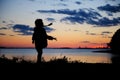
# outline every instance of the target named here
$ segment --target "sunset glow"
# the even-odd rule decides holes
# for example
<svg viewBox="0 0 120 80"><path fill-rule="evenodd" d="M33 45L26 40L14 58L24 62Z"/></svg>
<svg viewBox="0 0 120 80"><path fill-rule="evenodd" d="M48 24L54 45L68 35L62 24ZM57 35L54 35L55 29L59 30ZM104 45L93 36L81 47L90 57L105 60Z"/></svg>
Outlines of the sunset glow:
<svg viewBox="0 0 120 80"><path fill-rule="evenodd" d="M107 45L106 44L110 42L111 38L115 32L116 30L120 28L120 0L0 0L0 15L1 13L0 20L0 47L34 47L34 44L32 44L32 35L33 31L31 30L35 27L34 22L37 18L39 18L43 19L44 24L48 24L52 22L54 24L48 28L47 34L53 36L57 38L57 41L47 41L49 42L48 47L50 48L54 48L67 47L76 48L80 47L85 48L87 47L92 48L107 47Z"/></svg>

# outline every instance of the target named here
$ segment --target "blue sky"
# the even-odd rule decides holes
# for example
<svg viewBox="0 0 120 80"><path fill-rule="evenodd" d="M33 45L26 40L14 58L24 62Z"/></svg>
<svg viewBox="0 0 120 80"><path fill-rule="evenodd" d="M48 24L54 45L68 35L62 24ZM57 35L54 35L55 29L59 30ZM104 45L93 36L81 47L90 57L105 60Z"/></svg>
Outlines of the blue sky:
<svg viewBox="0 0 120 80"><path fill-rule="evenodd" d="M53 14L48 13L47 15L47 13L41 14L43 13L38 13L37 9L38 10L47 10L45 11L54 10L60 10L69 9L72 13L72 10L74 10L78 11L79 9L83 10L87 10L87 9L91 11L93 10L91 9L95 9L93 11L97 12L104 17L111 18L116 17L114 18L119 17L119 11L114 13L110 13L110 11L102 10L98 9L98 7L105 7L108 3L111 6L116 7L118 6L119 8L120 1L118 0L23 0L25 1L17 0L1 0L1 3L0 3L2 7L1 8L2 12L1 10L1 18L6 20L6 18L9 22L9 20L13 20L14 22L19 23L20 21L24 23L26 23L28 21L32 21L35 19L33 18L38 18L40 17L46 20L47 16L49 18L51 14L51 18L53 18L57 21L58 18L59 20L59 14L58 17L55 13L55 16L53 12ZM108 13L112 14L114 16L108 16ZM62 15L60 16L66 16L64 15L60 14ZM24 21L26 18L26 22ZM30 19L32 20L29 20Z"/></svg>
<svg viewBox="0 0 120 80"><path fill-rule="evenodd" d="M34 23L35 19L40 18L42 18L45 24L50 24L48 23L53 22L53 26L47 27L46 29L49 34L57 37L61 41L55 42L50 42L50 45L55 44L64 45L61 43L65 42L64 46L70 46L67 44L71 44L71 46L75 45L77 46L84 44L83 43L87 44L84 46L88 45L87 42L90 46L94 41L94 37L95 38L99 36L100 40L101 38L101 43L98 39L98 41L95 41L95 43L100 44L108 43L110 40L110 39L116 30L119 29L120 25L120 0L0 0L0 15L1 13L0 20L0 36L3 40L3 36L10 37L16 36L20 36L22 38L23 36L27 36L31 37L32 33L33 33ZM61 40L64 36L74 43L69 43L67 39L64 41ZM66 35L71 34L77 35L69 37ZM83 35L82 37L83 38L78 39L79 35L81 37L81 35ZM75 40L73 39L71 38L75 38ZM85 37L83 37L83 36L87 36ZM77 45L76 44L80 43Z"/></svg>
<svg viewBox="0 0 120 80"><path fill-rule="evenodd" d="M14 16L19 18L20 19L19 17L30 17L28 18L34 17L38 17L39 19L37 10L56 10L67 9L72 10L87 9L93 9L97 12L101 13L102 14L106 13L104 11L106 10L101 11L97 8L99 7L103 7L107 5L108 4L114 7L119 5L120 3L120 1L118 0L80 0L82 1L78 0L23 0L25 1L17 0L1 0L1 3L0 3L2 7L1 8L2 18L7 18L5 17L10 18L10 17L12 18ZM115 13L111 13L116 15L113 16L115 17L120 15L116 13ZM55 18L57 17L55 16L51 16ZM103 15L106 16L108 15ZM46 13L45 15L47 15ZM34 15L35 14L37 15Z"/></svg>

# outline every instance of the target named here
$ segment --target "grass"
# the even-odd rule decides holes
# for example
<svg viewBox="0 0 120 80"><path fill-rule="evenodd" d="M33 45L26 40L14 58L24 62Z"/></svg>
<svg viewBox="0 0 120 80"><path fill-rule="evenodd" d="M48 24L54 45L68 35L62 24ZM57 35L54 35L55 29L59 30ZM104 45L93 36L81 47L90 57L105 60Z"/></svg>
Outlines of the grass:
<svg viewBox="0 0 120 80"><path fill-rule="evenodd" d="M29 60L25 60L24 56L22 57L12 57L12 59L7 58L5 55L1 55L0 58L0 64L33 64L34 62Z"/></svg>
<svg viewBox="0 0 120 80"><path fill-rule="evenodd" d="M4 68L4 64L6 66L7 64L7 68L5 68L9 70L12 69L16 69L16 71L21 71L21 67L23 72L24 69L24 71L28 70L28 71L33 69L35 71L50 72L55 72L53 71L57 72L55 71L60 72L79 72L83 71L92 72L102 72L100 71L104 72L107 72L112 70L115 71L119 71L120 67L118 64L117 67L115 63L115 67L113 64L107 63L85 63L77 61L68 61L68 59L65 55L63 58L52 58L50 61L46 62L43 57L42 60L41 64L36 64L38 63L29 60L25 60L25 58L23 57L13 57L12 59L8 59L5 55L1 55L0 58L0 63L1 67L3 66ZM8 67L9 65L9 69ZM15 65L12 65L13 64Z"/></svg>
<svg viewBox="0 0 120 80"><path fill-rule="evenodd" d="M26 60L24 56L20 57L12 57L12 59L7 58L5 55L0 55L0 64L38 64L34 61L30 60ZM42 65L44 62L46 64L47 63L51 64L49 63L54 64L66 64L77 63L81 63L83 62L75 61L69 61L67 57L65 56L62 58L58 58L54 57L48 61L44 61L46 60L43 58L42 59L42 63L41 61Z"/></svg>
<svg viewBox="0 0 120 80"><path fill-rule="evenodd" d="M44 61L46 60L42 57L41 64L48 64L46 63L51 64L113 64L111 63L88 63L82 62L75 60L77 61L70 61L69 58L68 58L65 56L61 57L63 58L58 58L54 57L48 61ZM14 57L13 55L12 59L7 58L5 55L0 55L0 64L38 64L34 61L30 60L26 60L24 56L20 57ZM116 63L119 63L118 59L119 60L120 57L115 57L111 59L115 61L116 60L118 61Z"/></svg>

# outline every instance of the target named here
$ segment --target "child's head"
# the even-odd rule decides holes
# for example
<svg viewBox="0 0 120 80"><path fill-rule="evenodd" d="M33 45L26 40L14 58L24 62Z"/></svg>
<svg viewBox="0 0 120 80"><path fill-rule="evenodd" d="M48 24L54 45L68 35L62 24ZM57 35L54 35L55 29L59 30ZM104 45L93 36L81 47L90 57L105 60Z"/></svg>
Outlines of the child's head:
<svg viewBox="0 0 120 80"><path fill-rule="evenodd" d="M42 19L36 19L35 22L35 26L38 27L43 27L44 26L43 23Z"/></svg>

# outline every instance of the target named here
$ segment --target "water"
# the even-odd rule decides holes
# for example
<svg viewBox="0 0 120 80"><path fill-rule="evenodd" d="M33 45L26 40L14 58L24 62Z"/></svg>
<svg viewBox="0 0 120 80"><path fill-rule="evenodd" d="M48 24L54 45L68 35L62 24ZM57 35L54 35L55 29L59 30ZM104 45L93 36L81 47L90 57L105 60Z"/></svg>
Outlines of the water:
<svg viewBox="0 0 120 80"><path fill-rule="evenodd" d="M43 49L43 53L42 58L43 56L45 60L48 61L53 58L61 58L65 56L67 57L69 61L74 61L76 60L81 62L92 63L111 63L111 59L112 55L108 53L96 52L92 52L94 51L98 51L103 49ZM14 56L17 57L24 57L26 59L36 61L37 57L37 53L35 49L0 49L0 54L5 54L6 57L11 58ZM104 48L103 50L105 50Z"/></svg>

